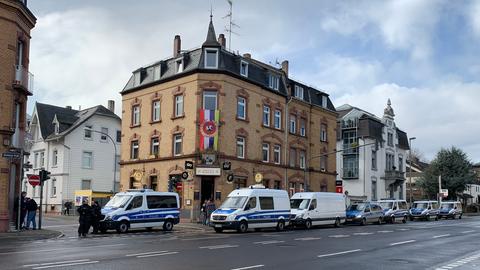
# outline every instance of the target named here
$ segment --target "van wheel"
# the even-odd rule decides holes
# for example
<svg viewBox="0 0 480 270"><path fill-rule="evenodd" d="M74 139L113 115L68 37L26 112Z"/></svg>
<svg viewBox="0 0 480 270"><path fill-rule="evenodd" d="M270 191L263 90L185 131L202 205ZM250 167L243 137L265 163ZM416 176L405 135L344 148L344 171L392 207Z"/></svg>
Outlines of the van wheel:
<svg viewBox="0 0 480 270"><path fill-rule="evenodd" d="M312 221L309 219L308 218L305 222L305 229L311 229L312 227Z"/></svg>
<svg viewBox="0 0 480 270"><path fill-rule="evenodd" d="M439 219L438 215L436 216L435 217L435 221L438 221Z"/></svg>
<svg viewBox="0 0 480 270"><path fill-rule="evenodd" d="M410 217L410 221L414 221L414 218L412 217Z"/></svg>
<svg viewBox="0 0 480 270"><path fill-rule="evenodd" d="M166 231L171 231L173 228L173 224L172 220L166 220L163 225L163 230Z"/></svg>
<svg viewBox="0 0 480 270"><path fill-rule="evenodd" d="M365 226L367 222L366 219L367 218L363 218L360 223L361 226Z"/></svg>
<svg viewBox="0 0 480 270"><path fill-rule="evenodd" d="M339 218L336 218L335 221L334 226L335 228L339 228L340 227L340 223L341 223Z"/></svg>
<svg viewBox="0 0 480 270"><path fill-rule="evenodd" d="M458 218L458 219L462 219L462 214L460 214Z"/></svg>
<svg viewBox="0 0 480 270"><path fill-rule="evenodd" d="M430 221L430 216L428 214L425 218L426 221Z"/></svg>
<svg viewBox="0 0 480 270"><path fill-rule="evenodd" d="M392 216L390 221L392 221L389 223L394 224L396 223L396 219L395 216Z"/></svg>
<svg viewBox="0 0 480 270"><path fill-rule="evenodd" d="M277 232L278 231L282 231L285 230L285 223L282 219L282 221L279 221L276 227Z"/></svg>
<svg viewBox="0 0 480 270"><path fill-rule="evenodd" d="M403 224L407 223L407 216L404 216L403 220L402 218L402 223L405 223Z"/></svg>
<svg viewBox="0 0 480 270"><path fill-rule="evenodd" d="M215 232L218 233L222 233L223 232L223 228L214 228Z"/></svg>
<svg viewBox="0 0 480 270"><path fill-rule="evenodd" d="M379 216L377 223L379 225L381 225L383 221L381 216L380 218Z"/></svg>
<svg viewBox="0 0 480 270"><path fill-rule="evenodd" d="M118 233L124 233L128 232L129 228L129 223L126 221L122 221L117 227L117 229L116 229Z"/></svg>
<svg viewBox="0 0 480 270"><path fill-rule="evenodd" d="M246 233L248 229L248 225L247 222L243 221L241 221L237 230L238 232L242 233Z"/></svg>

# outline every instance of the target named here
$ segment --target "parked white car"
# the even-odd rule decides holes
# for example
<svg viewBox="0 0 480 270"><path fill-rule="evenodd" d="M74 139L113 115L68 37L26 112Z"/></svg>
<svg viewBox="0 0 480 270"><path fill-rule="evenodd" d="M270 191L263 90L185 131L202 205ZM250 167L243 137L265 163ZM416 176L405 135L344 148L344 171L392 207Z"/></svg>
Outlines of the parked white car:
<svg viewBox="0 0 480 270"><path fill-rule="evenodd" d="M346 206L345 195L339 193L319 192L298 192L293 195L290 200L290 205L292 214L291 223L294 226L303 226L307 229L309 229L313 226L320 225L326 225L331 224L337 227L346 220Z"/></svg>

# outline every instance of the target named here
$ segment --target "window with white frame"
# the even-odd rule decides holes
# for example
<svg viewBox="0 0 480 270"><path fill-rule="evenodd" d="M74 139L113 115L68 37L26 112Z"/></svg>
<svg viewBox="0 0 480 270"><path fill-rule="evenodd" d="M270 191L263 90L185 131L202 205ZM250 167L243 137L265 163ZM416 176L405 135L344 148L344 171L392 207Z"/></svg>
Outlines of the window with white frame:
<svg viewBox="0 0 480 270"><path fill-rule="evenodd" d="M270 107L265 105L263 107L263 125L268 127L269 125L270 127Z"/></svg>
<svg viewBox="0 0 480 270"><path fill-rule="evenodd" d="M131 142L131 150L130 155L131 153L130 158L133 159L138 159L139 155L139 142L136 140L132 141Z"/></svg>
<svg viewBox="0 0 480 270"><path fill-rule="evenodd" d="M274 128L279 129L281 129L282 124L281 120L282 116L281 118L282 112L279 110L275 110L274 115Z"/></svg>
<svg viewBox="0 0 480 270"><path fill-rule="evenodd" d="M303 100L304 98L304 88L298 85L295 85L294 88L294 95L295 97Z"/></svg>
<svg viewBox="0 0 480 270"><path fill-rule="evenodd" d="M84 138L87 139L91 140L92 138L92 126L90 125L86 125L84 131Z"/></svg>
<svg viewBox="0 0 480 270"><path fill-rule="evenodd" d="M296 132L296 116L292 115L290 115L290 133L291 133L295 134Z"/></svg>
<svg viewBox="0 0 480 270"><path fill-rule="evenodd" d="M89 169L91 169L93 166L93 152L89 151L83 151L82 162L82 168Z"/></svg>
<svg viewBox="0 0 480 270"><path fill-rule="evenodd" d="M54 149L56 150L53 150L52 155L52 166L57 166L58 164L58 150Z"/></svg>
<svg viewBox="0 0 480 270"><path fill-rule="evenodd" d="M321 171L326 171L327 169L327 156L323 155L325 156L321 156L320 159L320 167Z"/></svg>
<svg viewBox="0 0 480 270"><path fill-rule="evenodd" d="M262 143L262 161L265 162L269 162L269 144L267 143Z"/></svg>
<svg viewBox="0 0 480 270"><path fill-rule="evenodd" d="M320 140L323 142L326 142L327 140L327 125L325 124L321 124L320 136Z"/></svg>
<svg viewBox="0 0 480 270"><path fill-rule="evenodd" d="M175 61L176 73L184 72L183 71L184 67L184 63L183 58L181 59L179 59Z"/></svg>
<svg viewBox="0 0 480 270"><path fill-rule="evenodd" d="M377 151L374 149L372 149L372 151L371 156L372 154L371 161L371 169L373 170L377 170Z"/></svg>
<svg viewBox="0 0 480 270"><path fill-rule="evenodd" d="M203 92L203 109L210 110L216 110L217 108L217 91L206 90L204 91Z"/></svg>
<svg viewBox="0 0 480 270"><path fill-rule="evenodd" d="M240 74L243 76L248 77L248 62L246 62L242 60L240 64Z"/></svg>
<svg viewBox="0 0 480 270"><path fill-rule="evenodd" d="M273 155L273 160L275 164L280 164L281 162L281 146L277 144L275 146L274 144Z"/></svg>
<svg viewBox="0 0 480 270"><path fill-rule="evenodd" d="M159 153L159 138L157 137L155 137L151 139L151 155L153 155L157 156Z"/></svg>
<svg viewBox="0 0 480 270"><path fill-rule="evenodd" d="M269 74L269 87L275 90L278 90L279 88L279 77L275 75L271 74Z"/></svg>
<svg viewBox="0 0 480 270"><path fill-rule="evenodd" d="M327 108L328 104L328 97L326 96L322 96L322 107Z"/></svg>
<svg viewBox="0 0 480 270"><path fill-rule="evenodd" d="M238 96L237 99L237 118L240 119L245 120L246 118L246 100L244 97Z"/></svg>
<svg viewBox="0 0 480 270"><path fill-rule="evenodd" d="M245 138L240 136L239 135L236 139L236 152L237 158L245 158Z"/></svg>
<svg viewBox="0 0 480 270"><path fill-rule="evenodd" d="M184 112L184 96L182 95L176 95L174 99L175 99L175 110L174 114L176 118L177 117L183 116Z"/></svg>
<svg viewBox="0 0 480 270"><path fill-rule="evenodd" d="M173 138L173 152L174 156L178 156L182 154L182 134L175 134Z"/></svg>
<svg viewBox="0 0 480 270"><path fill-rule="evenodd" d="M39 165L38 161L39 157L39 153L37 151L34 155L34 163L33 167L35 168L39 168L38 165Z"/></svg>
<svg viewBox="0 0 480 270"><path fill-rule="evenodd" d="M107 141L108 129L109 128L102 127L101 129L100 140L103 141Z"/></svg>
<svg viewBox="0 0 480 270"><path fill-rule="evenodd" d="M376 178L372 177L371 190L372 196L371 194L371 199L372 201L376 201L377 199L377 182Z"/></svg>
<svg viewBox="0 0 480 270"><path fill-rule="evenodd" d="M299 162L300 168L304 169L306 165L305 162L306 164L306 155L305 151L301 150L299 153Z"/></svg>
<svg viewBox="0 0 480 270"><path fill-rule="evenodd" d="M57 182L55 178L52 178L51 181L51 197L56 197L57 193Z"/></svg>
<svg viewBox="0 0 480 270"><path fill-rule="evenodd" d="M154 80L159 80L161 76L161 69L160 65L156 65L155 67L154 65Z"/></svg>
<svg viewBox="0 0 480 270"><path fill-rule="evenodd" d="M161 114L160 105L160 100L156 100L152 102L152 122L156 122L160 121Z"/></svg>
<svg viewBox="0 0 480 270"><path fill-rule="evenodd" d="M138 105L136 105L132 107L132 126L135 126L140 125L140 106Z"/></svg>
<svg viewBox="0 0 480 270"><path fill-rule="evenodd" d="M45 164L45 154L42 150L42 152L40 152L40 167L43 168L44 168Z"/></svg>
<svg viewBox="0 0 480 270"><path fill-rule="evenodd" d="M300 121L300 135L302 136L306 136L306 120L303 118L301 118Z"/></svg>
<svg viewBox="0 0 480 270"><path fill-rule="evenodd" d="M205 49L205 68L209 68L214 69L218 68L218 49Z"/></svg>
<svg viewBox="0 0 480 270"><path fill-rule="evenodd" d="M389 146L393 146L393 134L389 132L388 133L387 138L387 142Z"/></svg>
<svg viewBox="0 0 480 270"><path fill-rule="evenodd" d="M88 179L83 179L81 183L81 189L84 190L88 190L92 189L92 185L91 184L92 180Z"/></svg>
<svg viewBox="0 0 480 270"><path fill-rule="evenodd" d="M54 125L55 134L58 134L59 132L59 123L57 122L55 122Z"/></svg>
<svg viewBox="0 0 480 270"><path fill-rule="evenodd" d="M141 71L136 71L138 72L134 72L134 86L136 86L140 85L141 81Z"/></svg>

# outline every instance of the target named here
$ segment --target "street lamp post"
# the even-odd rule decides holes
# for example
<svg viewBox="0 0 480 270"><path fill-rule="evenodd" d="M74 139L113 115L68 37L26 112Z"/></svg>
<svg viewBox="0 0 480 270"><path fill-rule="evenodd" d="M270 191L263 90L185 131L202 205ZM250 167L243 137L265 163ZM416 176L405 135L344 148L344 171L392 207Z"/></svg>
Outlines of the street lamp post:
<svg viewBox="0 0 480 270"><path fill-rule="evenodd" d="M103 132L94 130L89 128L85 128L85 130L86 130L104 135L108 137L112 143L114 147L114 159L113 176L113 181L112 192L115 192L116 174L116 166L117 166L116 162L117 150L115 142L112 137L108 134Z"/></svg>
<svg viewBox="0 0 480 270"><path fill-rule="evenodd" d="M409 139L409 148L410 146L409 155L410 164L409 169L409 186L410 194L409 198L410 204L411 205L413 200L413 196L412 179L412 154L411 156L412 150L412 141L416 139L416 137L412 137L410 138Z"/></svg>

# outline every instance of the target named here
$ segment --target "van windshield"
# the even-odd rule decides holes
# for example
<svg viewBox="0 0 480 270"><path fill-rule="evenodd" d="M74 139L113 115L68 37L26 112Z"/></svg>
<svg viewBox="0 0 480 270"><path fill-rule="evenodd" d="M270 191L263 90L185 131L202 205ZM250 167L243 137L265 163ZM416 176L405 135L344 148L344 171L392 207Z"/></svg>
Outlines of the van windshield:
<svg viewBox="0 0 480 270"><path fill-rule="evenodd" d="M444 203L442 204L441 205L441 209L452 209L454 208L454 204L452 203Z"/></svg>
<svg viewBox="0 0 480 270"><path fill-rule="evenodd" d="M131 199L132 195L116 195L111 199L110 199L108 203L104 206L106 207L109 208L123 208L128 202Z"/></svg>
<svg viewBox="0 0 480 270"><path fill-rule="evenodd" d="M379 205L384 209L391 209L393 205L393 202L378 202Z"/></svg>
<svg viewBox="0 0 480 270"><path fill-rule="evenodd" d="M233 209L243 208L244 205L248 197L246 196L236 196L232 197L227 197L227 198L222 204L220 207L221 208L235 208Z"/></svg>
<svg viewBox="0 0 480 270"><path fill-rule="evenodd" d="M297 209L302 210L307 208L309 204L310 200L311 199L292 199L291 198L290 203L292 209Z"/></svg>
<svg viewBox="0 0 480 270"><path fill-rule="evenodd" d="M348 211L361 211L365 209L366 205L365 203L358 203L360 204L356 204L350 205L347 210Z"/></svg>
<svg viewBox="0 0 480 270"><path fill-rule="evenodd" d="M426 209L428 207L428 203L414 203L414 204L413 208L424 209Z"/></svg>

